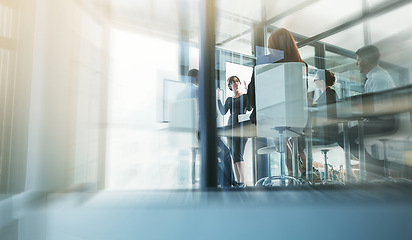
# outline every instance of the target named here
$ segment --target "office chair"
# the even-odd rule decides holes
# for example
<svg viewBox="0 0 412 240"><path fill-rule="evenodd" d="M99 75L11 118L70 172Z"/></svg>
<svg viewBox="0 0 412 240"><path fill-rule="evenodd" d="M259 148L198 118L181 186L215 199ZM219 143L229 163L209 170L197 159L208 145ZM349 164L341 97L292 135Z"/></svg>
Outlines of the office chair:
<svg viewBox="0 0 412 240"><path fill-rule="evenodd" d="M176 144L180 147L187 147L191 148L192 158L192 165L191 170L192 180L192 184L194 184L198 181L196 178L196 173L195 169L196 163L196 157L199 147L199 142L197 138L198 122L198 108L197 99L193 98L178 100L170 104L169 111L169 130L174 132L171 141L172 144Z"/></svg>
<svg viewBox="0 0 412 240"><path fill-rule="evenodd" d="M295 137L300 136L307 123L308 116L307 107L306 67L304 63L291 62L287 63L275 63L259 65L255 67L256 108L257 118L257 136L260 137L279 138L280 168L280 176L272 176L261 179L257 181L256 185L273 186L273 181L280 180L282 186L286 186L286 180L290 180L297 184L301 183L296 177L285 175L285 167L286 153L285 148L286 144L285 137ZM258 151L258 153L267 153L268 148ZM277 149L272 146L272 150Z"/></svg>
<svg viewBox="0 0 412 240"><path fill-rule="evenodd" d="M374 144L379 144L380 142L383 146L383 150L384 172L384 176L387 180L390 176L389 171L389 162L387 154L387 143L391 141L398 141L407 139L410 136L412 127L411 128L411 124L410 113L403 113L395 115L395 127L393 131L389 133L378 133L370 135L364 135L364 143L366 146L370 146Z"/></svg>

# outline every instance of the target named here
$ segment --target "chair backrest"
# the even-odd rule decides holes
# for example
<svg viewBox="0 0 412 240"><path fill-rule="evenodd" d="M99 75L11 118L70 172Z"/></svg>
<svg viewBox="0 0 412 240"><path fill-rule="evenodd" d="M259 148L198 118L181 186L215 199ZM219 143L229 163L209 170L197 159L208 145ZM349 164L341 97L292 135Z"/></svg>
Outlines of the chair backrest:
<svg viewBox="0 0 412 240"><path fill-rule="evenodd" d="M257 117L257 136L273 137L276 132L273 127L287 127L299 131L304 128L307 123L308 114L307 109L306 67L304 63L291 62L287 63L274 63L255 66L256 107Z"/></svg>
<svg viewBox="0 0 412 240"><path fill-rule="evenodd" d="M169 109L170 123L169 127L176 130L189 131L193 131L198 129L198 112L197 99L193 98L186 98L188 99L177 100L170 104Z"/></svg>
<svg viewBox="0 0 412 240"><path fill-rule="evenodd" d="M198 122L198 106L197 99L193 98L189 98L185 99L179 100L172 102L169 106L169 126L168 130L171 131L170 137L170 141L172 146L179 147L190 147L188 148L198 147L199 143L197 138Z"/></svg>
<svg viewBox="0 0 412 240"><path fill-rule="evenodd" d="M377 132L376 134L365 135L364 138L364 144L366 145L370 145L378 143L382 140L387 140L391 141L404 140L410 136L412 129L410 114L411 113L407 112L405 113L397 114L393 117L395 117L395 125L393 131L389 132L381 133Z"/></svg>

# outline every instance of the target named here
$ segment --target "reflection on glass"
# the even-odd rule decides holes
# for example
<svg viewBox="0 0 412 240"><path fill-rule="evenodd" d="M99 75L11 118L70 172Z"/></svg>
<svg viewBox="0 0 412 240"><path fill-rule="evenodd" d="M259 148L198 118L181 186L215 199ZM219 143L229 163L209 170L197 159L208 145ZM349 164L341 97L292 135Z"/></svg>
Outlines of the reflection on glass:
<svg viewBox="0 0 412 240"><path fill-rule="evenodd" d="M364 45L364 39L363 24L359 24L355 26L325 38L321 40L323 42L346 49L353 51ZM350 41L346 40L350 37Z"/></svg>
<svg viewBox="0 0 412 240"><path fill-rule="evenodd" d="M302 58L309 66L316 66L315 48L313 46L307 45L298 49Z"/></svg>
<svg viewBox="0 0 412 240"><path fill-rule="evenodd" d="M238 120L246 120L240 123L218 113L205 117L207 122L220 121L216 164L220 167L219 184L222 189L203 192L199 190L201 153L209 151L200 147L198 102L194 93L197 85L192 79L191 69L199 69L199 32L199 1L66 0L0 0L0 239L11 239L105 239L192 239L184 235L220 236L225 239L233 238L233 229L238 229L244 221L249 229L267 229L264 233L253 231L257 240L280 232L269 218L287 219L297 212L302 216L315 216L323 220L331 217L351 223L351 219L368 224L378 214L383 213L390 220L374 227L374 234L401 240L411 236L398 237L410 219L410 182L412 175L411 113L412 109L412 48L410 18L411 4L374 18L321 40L329 45L323 56L318 43L298 49L305 63L260 63L252 51L265 36L254 36L253 29L256 23L271 24L260 30L286 27L302 40L342 24L352 16L360 16L362 1L299 0L291 1L222 0L217 2L216 29L216 79L207 79L222 91L222 106L228 98L240 95L230 90L240 86L242 94L247 93L245 86L256 76L256 96L257 126L249 121L250 108L240 108ZM376 75L360 69L360 59L354 59L355 51L370 41L380 49L383 60L375 74L390 75L395 85L370 91L368 86ZM324 104L326 78L318 73L328 69L336 75L336 84L328 87L337 93L338 101ZM243 154L244 164L232 163L238 152L233 137L248 138ZM317 221L308 221L298 227L301 239L316 228ZM331 126L338 127L338 134L317 134ZM286 174L296 177L301 183L286 178L258 179ZM279 224L278 228L288 228L287 234L298 228L293 224ZM371 7L394 1L370 0ZM358 207L353 207L353 198L363 196ZM327 227L327 221L324 229L336 235L336 226ZM325 136L336 137L335 142L321 142ZM360 183L373 185L352 186L343 188L335 186ZM300 10L290 14L278 15L296 7ZM237 76L240 81L226 82L230 76ZM215 103L217 98L205 96L209 103ZM329 202L336 199L333 205L323 204L325 199ZM276 16L276 23L264 22ZM316 62L325 62L324 70ZM328 114L331 108L336 110L336 114ZM238 189L243 182L248 188ZM285 49L270 47L284 53ZM366 208L370 214L357 210Z"/></svg>
<svg viewBox="0 0 412 240"><path fill-rule="evenodd" d="M42 171L28 171L21 181L29 183L29 188L57 183L55 188L69 188L74 185L89 184L109 189L160 189L197 188L200 150L186 142L196 136L196 101L180 102L179 95L188 85L187 72L193 68L199 68L199 7L197 1L180 1L177 5L172 2L118 1L98 1L83 5L73 1L62 1L58 3L48 0L43 0L35 8L27 1L4 1L0 6L1 29L0 34L1 83L2 137L3 147L1 169L9 169L10 155L22 160L18 163L30 170L36 165ZM341 116L358 116L371 107L364 104L368 96L376 97L381 104L372 104L379 114L388 114L386 109L396 109L397 113L408 112L409 107L397 108L392 102L406 96L394 90L395 100L390 93L372 92L363 96L366 74L360 74L355 58L348 57L369 41L379 47L382 55L381 67L391 76L396 87L409 88L411 67L411 27L408 22L412 4L406 4L325 38L318 43L300 48L299 52L307 66L306 93L310 99L308 104L313 104L322 94L317 90L314 80L319 61L325 63L324 68L335 73L337 81L333 87L342 102ZM302 39L316 35L356 18L362 13L362 0L336 1L331 5L329 0L313 1L238 1L217 1L216 28L216 41L219 60L216 64L217 85L222 91L222 103L232 95L226 80L233 74L240 79L243 94L253 74L253 68L259 61L259 56L253 56L255 42L253 29L256 24L276 17L277 21L268 23L263 30L286 27ZM387 151L388 158L399 163L410 156L408 142L401 144L387 142L388 146L394 145L399 156L392 157L391 147ZM244 161L249 164L257 151L250 140L245 148ZM244 177L246 185L254 185L254 165L250 163ZM47 171L49 166L58 177L52 174L50 183L36 176ZM340 148L336 157L334 151L328 152L332 163L345 157ZM324 43L331 49L323 55L314 47ZM2 180L21 173L9 170L1 173ZM226 125L230 115L222 116L218 115L219 127ZM388 1L368 1L371 9ZM27 143L23 149L15 150L15 142ZM268 89L267 95L279 95L276 89ZM323 158L318 151L313 151L314 159ZM296 7L296 13L281 14ZM16 136L16 128L23 131L22 135ZM191 132L190 139L183 137L187 132ZM3 189L8 189L7 183L2 182ZM21 157L20 152L27 153L28 157ZM370 154L378 150L371 147ZM171 121L171 116L180 120ZM263 52L269 54L266 47Z"/></svg>
<svg viewBox="0 0 412 240"><path fill-rule="evenodd" d="M333 4L327 0L322 0L320 1L315 1L311 4L300 10L287 15L272 24L275 27L284 27L293 32L299 33L299 34L310 37L328 30L356 17L362 16L362 1L352 0L338 0L333 2ZM275 16L268 16L268 19Z"/></svg>
<svg viewBox="0 0 412 240"><path fill-rule="evenodd" d="M252 42L252 36L251 31L247 31L246 33L242 34L242 36L235 36L234 40L231 37L225 36L230 39L230 41L226 41L218 42L217 47L223 49L234 52L247 55L250 56L252 55L252 48L250 47Z"/></svg>
<svg viewBox="0 0 412 240"><path fill-rule="evenodd" d="M326 51L325 54L326 55L325 59L326 69L330 70L330 71L334 72L338 80L334 87L334 88L339 94L342 98L351 96L359 94L363 92L362 86L363 82L363 79L356 66L356 60L351 58L346 57L342 55Z"/></svg>
<svg viewBox="0 0 412 240"><path fill-rule="evenodd" d="M377 17L373 18L369 20L369 24L371 37L371 42L374 43L381 41L389 37L399 33L406 30L410 32L411 27L410 20L410 13L412 10L412 4L409 4L390 12Z"/></svg>

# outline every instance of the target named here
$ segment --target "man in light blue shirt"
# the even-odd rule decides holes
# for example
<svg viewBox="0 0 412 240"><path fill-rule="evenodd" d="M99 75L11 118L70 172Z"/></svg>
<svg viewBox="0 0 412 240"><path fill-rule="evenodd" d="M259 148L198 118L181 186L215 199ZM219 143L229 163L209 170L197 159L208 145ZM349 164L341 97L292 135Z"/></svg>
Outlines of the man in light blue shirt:
<svg viewBox="0 0 412 240"><path fill-rule="evenodd" d="M381 91L396 87L391 77L388 72L383 69L379 66L380 52L378 48L372 45L368 45L359 49L356 51L357 59L356 65L357 65L361 73L366 74L367 79L364 87L365 93Z"/></svg>
<svg viewBox="0 0 412 240"><path fill-rule="evenodd" d="M369 45L361 48L356 51L357 59L356 65L358 66L360 73L366 74L367 79L364 86L364 92L367 93L382 91L391 89L395 87L395 85L389 73L379 66L380 52L377 46ZM379 135L383 136L390 133L394 130L395 124L394 116L378 116L380 117L369 118L364 120L364 124L363 131L365 136L370 135ZM366 169L368 173L368 177L384 176L383 167L383 162L377 159L367 152L365 150ZM350 153L359 158L358 131L358 126L353 126L348 131L348 135L350 146ZM343 134L340 134L338 138L338 142L341 147L344 148L343 138Z"/></svg>

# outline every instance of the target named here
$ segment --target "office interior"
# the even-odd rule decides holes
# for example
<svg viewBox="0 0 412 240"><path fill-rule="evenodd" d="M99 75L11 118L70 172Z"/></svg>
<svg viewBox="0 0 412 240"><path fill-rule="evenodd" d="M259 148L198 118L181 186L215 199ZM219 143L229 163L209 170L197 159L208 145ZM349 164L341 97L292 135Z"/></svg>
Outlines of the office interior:
<svg viewBox="0 0 412 240"><path fill-rule="evenodd" d="M322 238L345 239L407 239L411 236L412 208L412 147L410 114L412 103L410 97L412 78L412 0L169 0L0 0L0 119L1 123L0 192L0 239L205 239ZM360 137L367 152L388 163L387 175L369 180L364 172L362 158L349 154L336 143L326 146L314 145L309 148L312 159L308 168L319 176L318 180L302 178L301 174L281 164L282 155L277 151L260 154L256 138L266 138L266 147L278 143L279 137L274 129L273 137L249 135L244 154L244 187L221 185L217 179L220 149L217 138L227 144L227 137L234 132L226 126L230 115L218 114L216 97L218 88L223 100L234 95L227 85L227 78L236 74L241 82L241 92L246 93L258 56L268 54L267 41L271 33L283 27L292 33L302 58L307 65L306 89L315 99L321 94L315 87L314 80L317 69L328 69L336 75L336 83L333 87L343 108L356 106L338 121L340 131L363 123L366 103L379 102L368 114L375 116L391 114L406 116L406 130L390 136ZM356 50L372 43L381 51L380 65L393 79L396 88L373 94L364 94L365 75L360 73L356 63ZM199 99L186 105L179 101L179 95L189 83L189 69L199 69ZM257 184L263 178L283 174L296 174L297 181L279 180ZM329 150L326 165L322 149ZM250 110L243 119L248 123Z"/></svg>

